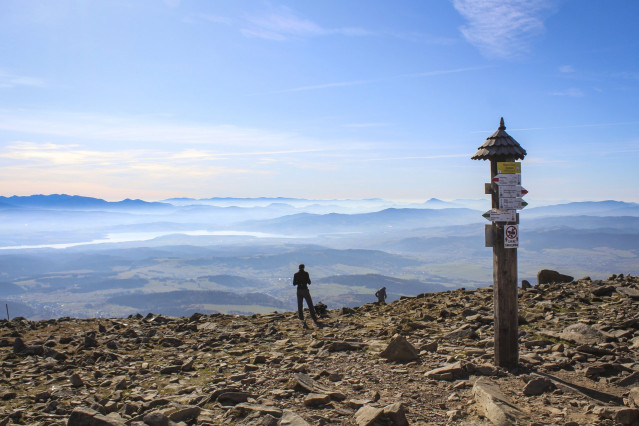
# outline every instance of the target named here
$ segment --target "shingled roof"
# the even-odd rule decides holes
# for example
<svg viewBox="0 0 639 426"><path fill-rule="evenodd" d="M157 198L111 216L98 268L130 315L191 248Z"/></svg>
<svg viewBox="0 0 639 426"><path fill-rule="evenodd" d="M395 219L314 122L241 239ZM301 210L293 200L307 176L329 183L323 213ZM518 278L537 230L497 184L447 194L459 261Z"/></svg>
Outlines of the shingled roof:
<svg viewBox="0 0 639 426"><path fill-rule="evenodd" d="M518 159L523 159L527 153L519 144L516 140L515 140L505 131L506 127L502 116L500 121L500 125L497 131L487 138L487 140L479 147L477 152L470 158L474 160L506 160L510 161Z"/></svg>

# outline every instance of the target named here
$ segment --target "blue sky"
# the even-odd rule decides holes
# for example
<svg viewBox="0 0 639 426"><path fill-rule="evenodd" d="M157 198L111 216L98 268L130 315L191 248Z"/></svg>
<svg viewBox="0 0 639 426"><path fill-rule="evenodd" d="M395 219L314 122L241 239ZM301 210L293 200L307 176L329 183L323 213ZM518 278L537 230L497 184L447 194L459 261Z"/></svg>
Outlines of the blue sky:
<svg viewBox="0 0 639 426"><path fill-rule="evenodd" d="M361 0L234 1L152 0L3 0L0 4L0 195L67 193L116 200L131 198L280 196L329 199L375 197L399 200L481 198L489 173L488 163L469 159L504 117L508 132L529 152L522 164L522 179L530 200L618 200L639 202L639 1L468 0L397 1Z"/></svg>

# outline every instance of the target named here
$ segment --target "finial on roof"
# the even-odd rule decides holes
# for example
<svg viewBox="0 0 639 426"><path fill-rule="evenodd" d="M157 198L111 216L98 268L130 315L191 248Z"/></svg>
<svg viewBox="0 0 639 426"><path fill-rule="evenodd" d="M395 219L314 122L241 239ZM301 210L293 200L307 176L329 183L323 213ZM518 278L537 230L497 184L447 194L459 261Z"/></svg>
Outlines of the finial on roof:
<svg viewBox="0 0 639 426"><path fill-rule="evenodd" d="M523 159L527 154L525 150L505 131L506 128L503 117L500 120L500 125L499 129L486 139L486 141L479 147L477 152L470 159L479 160L504 161L513 161L517 159Z"/></svg>

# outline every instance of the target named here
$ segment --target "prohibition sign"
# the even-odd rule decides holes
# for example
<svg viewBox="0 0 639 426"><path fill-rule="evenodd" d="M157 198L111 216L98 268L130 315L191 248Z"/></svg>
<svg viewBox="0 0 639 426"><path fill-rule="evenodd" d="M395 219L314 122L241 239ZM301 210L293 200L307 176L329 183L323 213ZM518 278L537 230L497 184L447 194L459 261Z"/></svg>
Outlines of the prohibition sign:
<svg viewBox="0 0 639 426"><path fill-rule="evenodd" d="M518 237L518 231L517 226L511 225L506 227L505 232L506 238L512 240L516 240Z"/></svg>

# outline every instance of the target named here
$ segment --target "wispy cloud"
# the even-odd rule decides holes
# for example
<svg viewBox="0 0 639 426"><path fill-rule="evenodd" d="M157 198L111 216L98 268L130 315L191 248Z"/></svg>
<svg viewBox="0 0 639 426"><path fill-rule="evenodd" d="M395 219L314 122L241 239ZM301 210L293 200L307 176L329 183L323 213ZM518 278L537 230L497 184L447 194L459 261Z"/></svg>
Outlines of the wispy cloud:
<svg viewBox="0 0 639 426"><path fill-rule="evenodd" d="M411 78L430 77L467 72L491 68L490 66L482 66L480 67L469 67L444 70L437 70L392 76L383 78L356 80L310 85L267 92L254 94L252 95L266 95L317 90L364 85L395 80L405 78Z"/></svg>
<svg viewBox="0 0 639 426"><path fill-rule="evenodd" d="M288 147L294 140L298 145L306 141L292 132L281 132L264 129L242 127L231 125L196 125L176 123L151 117L120 117L73 113L51 113L32 111L0 111L0 130L23 133L62 137L88 141L136 142L145 143L190 144L204 144L214 146L248 147L255 146Z"/></svg>
<svg viewBox="0 0 639 426"><path fill-rule="evenodd" d="M14 180L17 175L33 179L39 175L43 184L48 180L42 177L43 172L53 173L59 178L66 176L70 179L85 179L97 181L103 178L126 176L133 179L129 182L150 182L170 181L172 177L184 180L189 178L198 179L226 174L235 174L258 175L265 172L247 167L241 159L236 164L223 161L228 155L188 150L176 153L167 150L135 149L105 150L88 148L72 144L60 144L25 142L15 142L0 150L0 162L3 166L0 175L5 177L7 181Z"/></svg>
<svg viewBox="0 0 639 426"><path fill-rule="evenodd" d="M368 80L358 80L338 82L328 83L313 85L303 86L292 88L272 91L260 94L276 94L297 92L317 90L328 89L340 87L346 87L362 85L373 83L385 80L383 79L372 79Z"/></svg>
<svg viewBox="0 0 639 426"><path fill-rule="evenodd" d="M7 72L0 69L0 88L11 88L19 86L40 87L45 86L45 81L39 78L24 76L15 75Z"/></svg>
<svg viewBox="0 0 639 426"><path fill-rule="evenodd" d="M543 33L546 29L543 22L544 14L553 7L548 0L453 0L454 7L468 22L459 29L468 41L479 48L481 52L487 56L500 58L520 55L526 53L529 49L530 39Z"/></svg>
<svg viewBox="0 0 639 426"><path fill-rule="evenodd" d="M634 72L624 71L626 72L622 72L616 73L615 72L614 77L628 80L639 80L639 72Z"/></svg>
<svg viewBox="0 0 639 426"><path fill-rule="evenodd" d="M575 71L574 67L570 65L563 65L558 68L559 72L564 73L574 73Z"/></svg>
<svg viewBox="0 0 639 426"><path fill-rule="evenodd" d="M576 88L567 88L569 89L558 90L551 93L551 95L556 96L577 97L584 97L585 93L580 89Z"/></svg>
<svg viewBox="0 0 639 426"><path fill-rule="evenodd" d="M325 27L318 24L309 19L298 16L290 9L286 7L281 7L259 16L255 15L247 18L242 24L240 29L241 33L247 37L255 37L270 40L282 41L293 38L304 38L308 37L332 35L359 36L371 34L368 31L361 28L347 27L335 28Z"/></svg>
<svg viewBox="0 0 639 426"><path fill-rule="evenodd" d="M465 72L474 71L492 68L491 66L481 66L477 67L467 67L459 68L444 70L436 70L424 72L409 74L403 75L406 77L427 77L443 75L453 74Z"/></svg>
<svg viewBox="0 0 639 426"><path fill-rule="evenodd" d="M391 123L379 122L372 122L370 123L354 123L346 124L342 125L342 127L349 128L370 128L387 127L392 125Z"/></svg>
<svg viewBox="0 0 639 426"><path fill-rule="evenodd" d="M469 158L473 154L470 152L466 153L454 154L426 155L423 155L395 157L384 157L376 158L360 159L355 161L394 161L417 160L435 160L455 158Z"/></svg>

